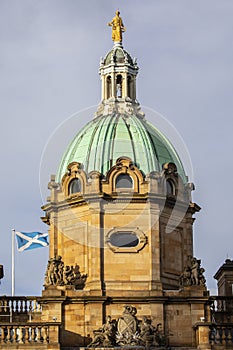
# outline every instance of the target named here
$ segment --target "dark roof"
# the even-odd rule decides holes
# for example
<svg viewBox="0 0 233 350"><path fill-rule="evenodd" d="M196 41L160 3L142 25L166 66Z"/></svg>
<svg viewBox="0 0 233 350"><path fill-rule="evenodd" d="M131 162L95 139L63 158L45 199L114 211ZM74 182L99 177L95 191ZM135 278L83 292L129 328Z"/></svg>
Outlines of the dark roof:
<svg viewBox="0 0 233 350"><path fill-rule="evenodd" d="M224 264L220 267L214 276L215 279L218 280L221 274L226 271L232 271L233 274L233 260L227 259L226 259Z"/></svg>

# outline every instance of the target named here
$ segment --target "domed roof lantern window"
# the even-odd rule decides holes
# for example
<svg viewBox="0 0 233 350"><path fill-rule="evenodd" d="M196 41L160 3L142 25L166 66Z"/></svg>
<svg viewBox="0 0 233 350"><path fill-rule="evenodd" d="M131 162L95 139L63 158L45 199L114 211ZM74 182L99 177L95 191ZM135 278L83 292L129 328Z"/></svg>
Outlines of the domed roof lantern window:
<svg viewBox="0 0 233 350"><path fill-rule="evenodd" d="M75 161L83 164L86 174L95 171L101 173L104 177L119 157L129 157L142 173L144 176L154 171L161 172L165 163L173 163L177 166L177 171L184 183L188 182L183 166L175 149L166 137L154 126L145 119L144 113L140 110L140 106L136 98L136 80L138 69L137 60L132 58L128 52L123 48L122 41L122 34L125 30L122 20L119 16L119 11L117 11L115 16L109 24L112 28L112 38L114 42L113 48L101 59L99 71L102 83L102 98L94 117L74 138L69 145L61 161L57 174L57 181L60 182L69 164Z"/></svg>
<svg viewBox="0 0 233 350"><path fill-rule="evenodd" d="M120 12L116 10L116 15L109 24L112 28L112 38L114 42L114 46L106 55L104 59L101 59L99 72L101 77L102 83L102 101L110 99L136 100L136 76L138 72L138 68L137 64L136 59L133 60L129 53L123 48L122 41L122 34L125 30L121 17L119 16Z"/></svg>

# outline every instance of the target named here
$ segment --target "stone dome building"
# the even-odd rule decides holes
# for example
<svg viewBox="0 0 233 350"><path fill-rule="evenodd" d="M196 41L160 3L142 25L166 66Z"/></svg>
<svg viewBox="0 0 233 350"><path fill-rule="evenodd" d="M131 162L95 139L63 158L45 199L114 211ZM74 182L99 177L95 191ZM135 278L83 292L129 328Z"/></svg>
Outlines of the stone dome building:
<svg viewBox="0 0 233 350"><path fill-rule="evenodd" d="M116 162L118 158L124 156L129 157L132 161L144 175L144 176L154 171L161 172L164 164L170 162L175 163L179 174L185 184L188 181L182 164L177 153L172 145L169 141L157 128L147 121L136 98L136 77L138 70L137 62L131 58L130 54L125 51L121 43L115 43L114 47L107 54L100 64L100 73L102 81L102 101L96 114L92 120L74 137L67 149L61 161L56 177L57 182L61 181L62 177L67 172L67 166L74 161L81 163L86 173L96 170L104 176Z"/></svg>
<svg viewBox="0 0 233 350"><path fill-rule="evenodd" d="M160 335L171 345L194 346L193 324L205 316L205 303L208 298L200 261L193 257L193 215L200 210L199 206L192 202L191 192L195 186L189 183L182 164L176 151L170 142L157 128L147 121L136 98L136 78L138 71L137 63L123 47L119 40L101 61L99 71L101 79L102 100L93 119L74 137L63 156L56 176L52 176L49 186L51 194L43 208L45 214L43 221L49 225L50 245L50 258L47 269L43 294L43 312L48 321L54 314L54 305L56 305L56 317L63 325L60 337L60 345L73 346L119 346L145 346L149 344L142 335L143 318L145 328L151 323L151 328L160 325ZM103 325L116 326L111 338L98 336L93 331ZM152 336L150 346L162 345L159 339ZM105 323L108 314L112 317ZM187 295L190 299L186 302Z"/></svg>
<svg viewBox="0 0 233 350"><path fill-rule="evenodd" d="M232 348L233 340L232 284L233 278L232 261L228 259L214 276L218 281L219 297L210 297L205 284L204 269L193 253L193 232L194 214L201 209L192 199L193 184L189 182L178 154L165 135L147 121L136 98L136 78L138 71L136 59L132 59L122 46L123 23L118 11L110 24L113 29L114 46L100 63L102 99L93 118L72 140L62 158L56 175L52 175L49 185L50 195L42 208L44 212L42 219L48 226L50 241L50 255L45 275L43 297L0 297L1 317L10 317L10 322L0 322L0 349L79 350L86 347L111 349L115 347L136 350L141 349L172 348L208 350ZM13 323L13 316L19 320Z"/></svg>

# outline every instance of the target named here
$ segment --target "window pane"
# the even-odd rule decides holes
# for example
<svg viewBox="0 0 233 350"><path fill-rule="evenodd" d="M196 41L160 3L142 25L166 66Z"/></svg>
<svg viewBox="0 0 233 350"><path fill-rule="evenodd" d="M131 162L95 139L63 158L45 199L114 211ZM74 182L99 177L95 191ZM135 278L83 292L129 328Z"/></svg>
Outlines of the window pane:
<svg viewBox="0 0 233 350"><path fill-rule="evenodd" d="M69 194L80 192L81 192L81 184L79 179L77 178L76 178L72 180L69 186Z"/></svg>
<svg viewBox="0 0 233 350"><path fill-rule="evenodd" d="M134 247L138 245L139 243L139 239L135 233L134 232L126 231L124 232L119 232L113 233L110 237L110 243L115 246L118 247Z"/></svg>
<svg viewBox="0 0 233 350"><path fill-rule="evenodd" d="M121 174L117 177L116 182L116 188L132 188L133 184L132 178L129 175L125 174Z"/></svg>
<svg viewBox="0 0 233 350"><path fill-rule="evenodd" d="M166 186L167 194L174 194L174 186L172 182L168 180L166 182Z"/></svg>

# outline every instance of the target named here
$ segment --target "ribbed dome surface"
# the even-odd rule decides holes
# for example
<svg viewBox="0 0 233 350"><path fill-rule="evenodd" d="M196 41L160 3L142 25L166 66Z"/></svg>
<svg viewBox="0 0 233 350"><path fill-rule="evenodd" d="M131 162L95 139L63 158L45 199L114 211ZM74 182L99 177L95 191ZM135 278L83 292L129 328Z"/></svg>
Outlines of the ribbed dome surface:
<svg viewBox="0 0 233 350"><path fill-rule="evenodd" d="M124 156L128 156L145 175L152 171L161 171L164 163L171 162L175 163L178 171L184 182L187 181L182 164L175 150L171 144L160 131L144 119L135 115L114 113L109 115L102 115L90 121L74 138L68 147L61 161L57 174L57 180L59 183L67 170L67 166L74 161L82 163L87 173L95 170L105 175L108 170L113 166L118 158Z"/></svg>
<svg viewBox="0 0 233 350"><path fill-rule="evenodd" d="M104 65L107 65L113 62L116 63L128 63L132 65L133 65L133 61L130 55L123 47L117 45L113 47L113 48L106 56L104 60Z"/></svg>

